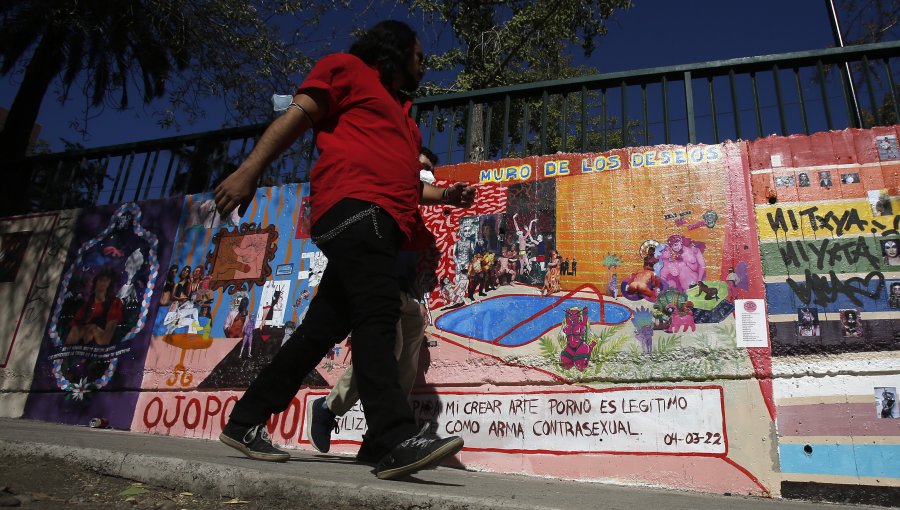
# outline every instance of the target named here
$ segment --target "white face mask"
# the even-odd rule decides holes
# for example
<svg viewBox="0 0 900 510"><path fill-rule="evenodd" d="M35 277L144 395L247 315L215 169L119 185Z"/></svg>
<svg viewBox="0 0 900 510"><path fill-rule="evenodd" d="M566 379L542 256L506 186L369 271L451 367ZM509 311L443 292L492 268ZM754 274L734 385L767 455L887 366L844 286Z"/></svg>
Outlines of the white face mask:
<svg viewBox="0 0 900 510"><path fill-rule="evenodd" d="M432 171L427 168L422 168L419 175L420 181L429 184L433 184L436 180L436 179Z"/></svg>

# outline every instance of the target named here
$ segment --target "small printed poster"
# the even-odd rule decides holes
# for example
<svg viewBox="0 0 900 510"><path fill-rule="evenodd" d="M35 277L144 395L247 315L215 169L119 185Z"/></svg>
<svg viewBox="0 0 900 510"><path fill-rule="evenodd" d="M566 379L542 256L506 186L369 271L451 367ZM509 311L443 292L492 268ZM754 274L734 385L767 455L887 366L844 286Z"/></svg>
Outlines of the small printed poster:
<svg viewBox="0 0 900 510"><path fill-rule="evenodd" d="M897 400L897 391L896 387L874 387L876 410L876 416L880 418L900 418L900 407Z"/></svg>
<svg viewBox="0 0 900 510"><path fill-rule="evenodd" d="M898 143L897 137L893 135L888 135L884 136L876 136L875 138L880 160L893 160L900 159L900 146Z"/></svg>
<svg viewBox="0 0 900 510"><path fill-rule="evenodd" d="M763 299L736 299L735 304L736 330L736 343L738 347L768 347L768 342L767 325L765 309L765 303Z"/></svg>

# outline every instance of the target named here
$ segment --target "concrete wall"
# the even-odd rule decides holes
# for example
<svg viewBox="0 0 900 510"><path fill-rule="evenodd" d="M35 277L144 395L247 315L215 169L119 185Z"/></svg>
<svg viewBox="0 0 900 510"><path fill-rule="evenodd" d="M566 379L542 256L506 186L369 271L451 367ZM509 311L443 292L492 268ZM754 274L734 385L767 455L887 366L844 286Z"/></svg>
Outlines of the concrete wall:
<svg viewBox="0 0 900 510"><path fill-rule="evenodd" d="M440 434L460 434L467 444L454 463L473 469L728 493L844 499L894 497L900 485L896 391L900 381L894 325L900 305L890 299L893 261L881 244L898 236L897 171L900 161L894 129L840 132L704 146L660 146L591 154L563 154L439 168L439 183L461 180L482 183L473 209L422 208L426 223L438 239L437 284L429 297L430 319L413 405L421 422L433 422ZM303 317L327 261L304 234L306 184L261 189L246 215L220 224L208 194L0 220L4 257L0 273L0 299L21 325L3 324L2 415L82 425L103 416L117 429L216 439L236 399ZM311 374L290 408L272 419L268 427L277 444L309 449L304 427L307 404L328 390L352 359L352 350L342 342ZM119 323L109 343L79 340L70 326L102 269L113 272L114 307ZM350 453L358 447L365 424L358 406L343 417L335 450ZM484 256L495 260L492 271L475 272Z"/></svg>

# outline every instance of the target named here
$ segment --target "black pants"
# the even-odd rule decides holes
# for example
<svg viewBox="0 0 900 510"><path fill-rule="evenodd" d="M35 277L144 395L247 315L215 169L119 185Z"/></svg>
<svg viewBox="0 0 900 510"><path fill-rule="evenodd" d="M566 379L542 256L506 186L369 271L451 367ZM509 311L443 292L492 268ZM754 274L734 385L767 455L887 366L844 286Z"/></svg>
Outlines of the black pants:
<svg viewBox="0 0 900 510"><path fill-rule="evenodd" d="M230 418L237 424L255 425L284 410L300 388L304 377L314 369L329 350L352 330L352 346L354 373L368 426L367 442L374 456L381 456L417 432L412 411L398 381L398 367L393 351L400 305L396 269L397 252L402 234L391 216L379 208L375 216L379 237L371 217L365 217L331 240L319 246L328 262L317 292L303 322L278 352L270 365L263 369L235 406ZM346 198L330 209L313 227L312 234L319 237L353 214L372 204Z"/></svg>

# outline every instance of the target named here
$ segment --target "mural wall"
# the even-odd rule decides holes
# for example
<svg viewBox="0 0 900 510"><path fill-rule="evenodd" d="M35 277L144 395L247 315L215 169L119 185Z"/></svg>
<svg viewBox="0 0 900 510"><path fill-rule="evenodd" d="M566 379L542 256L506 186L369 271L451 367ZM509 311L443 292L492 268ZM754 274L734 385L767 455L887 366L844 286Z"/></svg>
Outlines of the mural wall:
<svg viewBox="0 0 900 510"><path fill-rule="evenodd" d="M765 281L775 381L779 457L785 495L802 497L824 492L848 493L897 486L900 472L900 413L896 410L900 371L897 352L900 348L900 202L896 200L900 155L895 128L823 133L807 137L771 138L749 144L749 164Z"/></svg>
<svg viewBox="0 0 900 510"><path fill-rule="evenodd" d="M147 432L217 438L239 393L218 391L224 388L246 388L263 366L268 363L300 322L324 271L326 260L298 226L303 223L303 197L308 195L308 185L260 189L243 219L235 215L224 223L217 215L211 194L186 197L152 332L141 392L130 428ZM322 388L334 383L339 375L333 362L307 377L306 384Z"/></svg>
<svg viewBox="0 0 900 510"><path fill-rule="evenodd" d="M73 228L72 238L34 369L34 376L22 417L83 425L94 417L105 417L114 428L129 428L144 371L153 309L159 300L160 268L169 258L181 199L166 199L81 210Z"/></svg>
<svg viewBox="0 0 900 510"><path fill-rule="evenodd" d="M900 155L894 130L844 132L705 146L659 146L590 154L565 154L459 165L438 169L439 185L462 180L479 184L478 199L471 210L429 206L421 210L437 244L420 255L419 268L427 293L428 322L412 404L421 423L430 423L438 433L463 435L467 444L455 462L472 469L675 487L722 493L799 496L825 491L837 498L846 487L874 491L899 487L897 389L900 384L894 323L900 316L900 264L896 181ZM7 415L81 425L102 416L118 429L210 439L218 437L236 399L302 321L328 260L308 238L308 186L301 184L260 189L244 217L218 218L210 194L0 220L0 291L11 308L2 327L2 409ZM336 344L286 411L270 420L269 431L278 444L309 450L303 426L308 404L328 391L352 360L352 344ZM342 417L334 451L355 453L366 426L359 404Z"/></svg>

